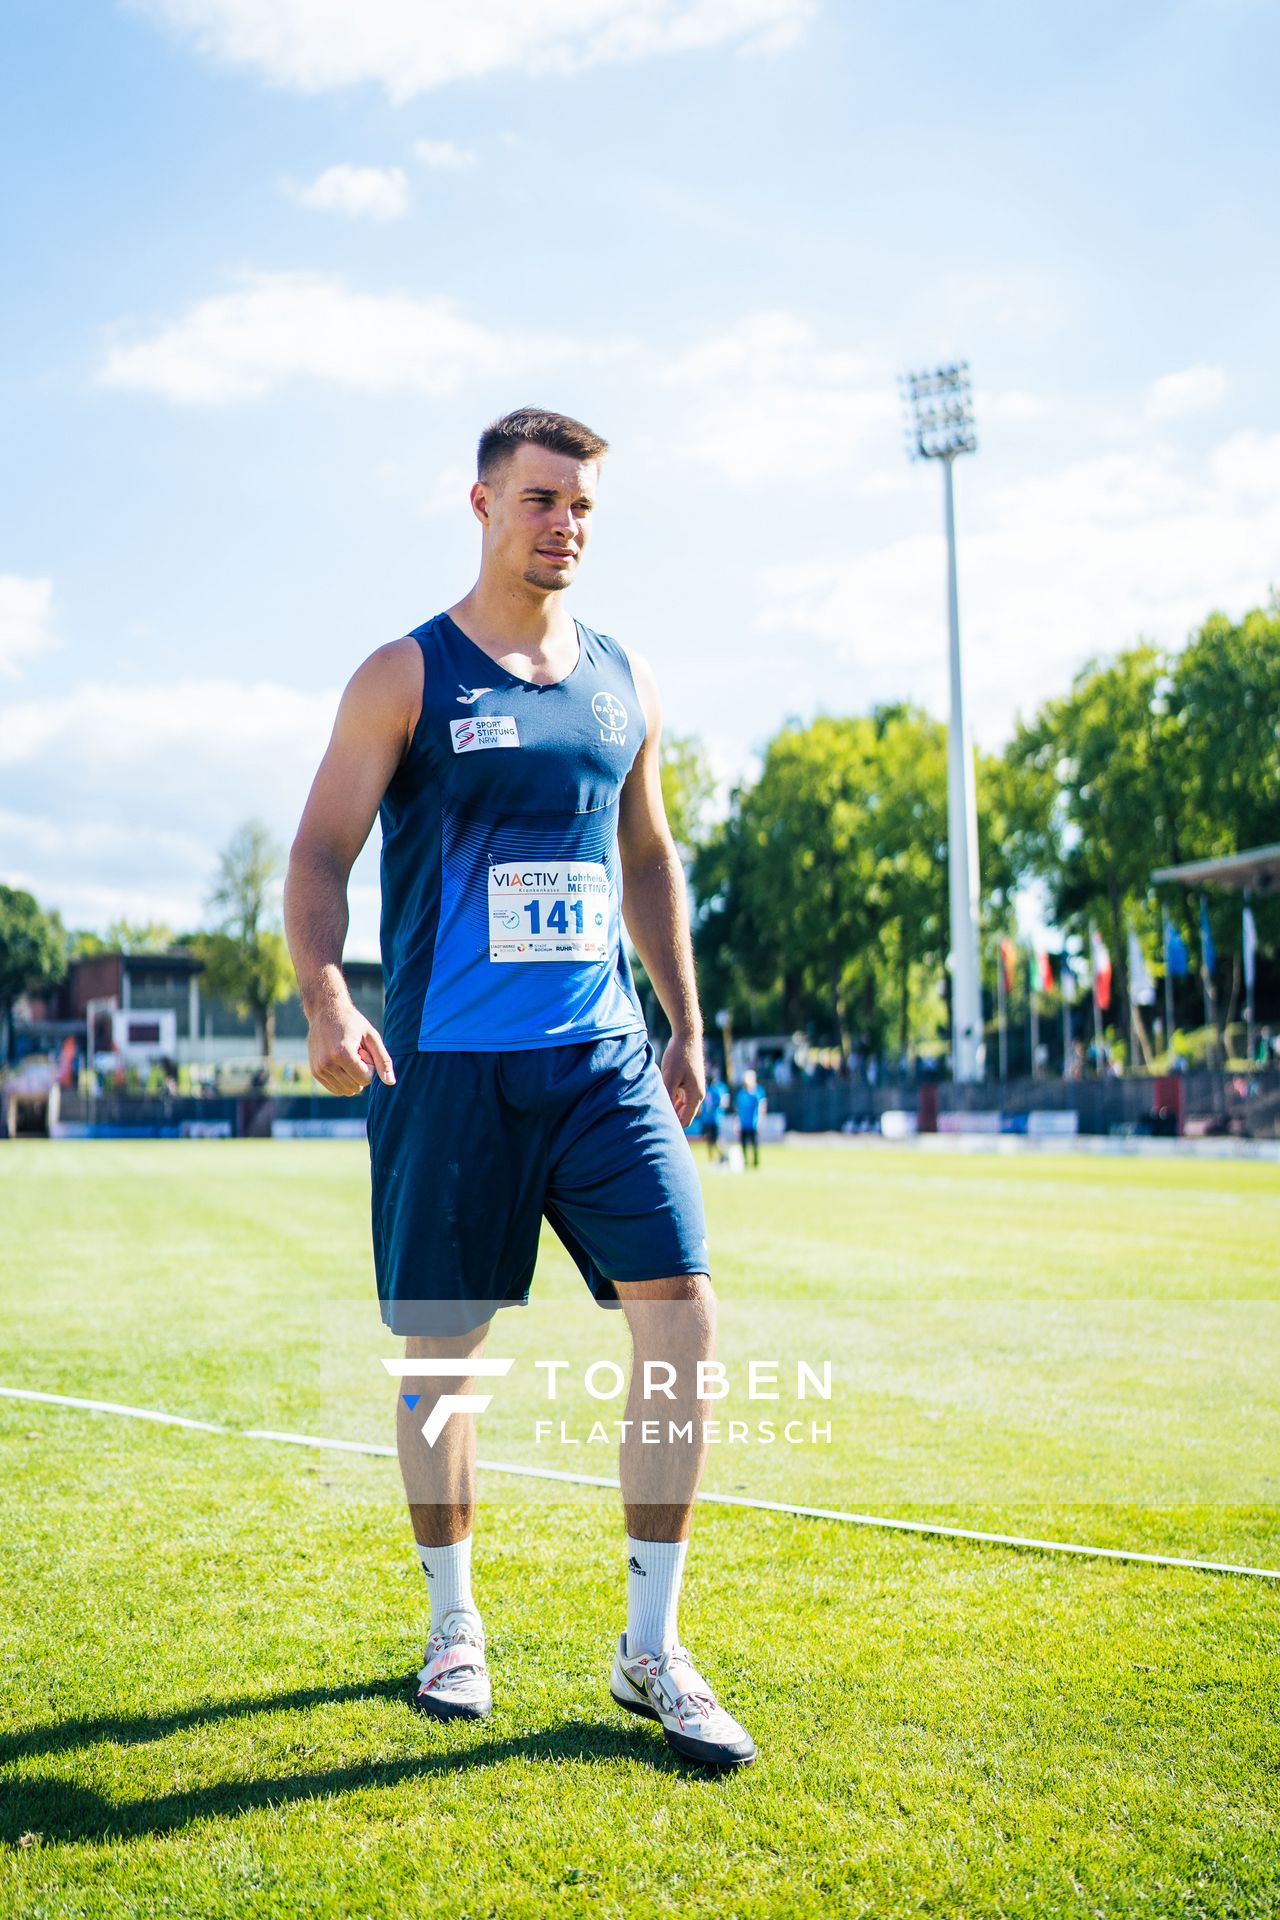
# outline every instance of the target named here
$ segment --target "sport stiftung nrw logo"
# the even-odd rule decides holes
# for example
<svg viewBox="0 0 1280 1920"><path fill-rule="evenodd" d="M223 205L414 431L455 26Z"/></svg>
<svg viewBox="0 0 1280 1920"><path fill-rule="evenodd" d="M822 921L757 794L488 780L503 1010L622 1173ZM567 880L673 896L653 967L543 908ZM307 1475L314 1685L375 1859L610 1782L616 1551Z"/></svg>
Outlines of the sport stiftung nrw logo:
<svg viewBox="0 0 1280 1920"><path fill-rule="evenodd" d="M404 1380L425 1379L489 1377L498 1378L506 1375L514 1363L513 1359L466 1359L429 1358L398 1361L385 1358L382 1363L390 1375ZM452 1413L482 1413L492 1401L492 1393L443 1393L436 1400L421 1429L428 1446L434 1446ZM420 1394L404 1393L403 1398L411 1411L417 1406Z"/></svg>

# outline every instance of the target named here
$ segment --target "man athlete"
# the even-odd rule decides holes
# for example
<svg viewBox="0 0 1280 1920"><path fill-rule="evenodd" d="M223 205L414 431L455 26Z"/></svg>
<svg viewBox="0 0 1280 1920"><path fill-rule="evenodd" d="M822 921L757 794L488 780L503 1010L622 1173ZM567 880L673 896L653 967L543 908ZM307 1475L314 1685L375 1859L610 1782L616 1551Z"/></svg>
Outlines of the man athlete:
<svg viewBox="0 0 1280 1920"><path fill-rule="evenodd" d="M652 672L642 657L572 619L563 601L586 547L606 443L577 420L522 408L482 434L470 504L483 532L479 579L458 604L370 655L349 681L291 851L285 898L286 928L309 1026L309 1063L318 1082L337 1095L369 1090L373 1249L383 1321L406 1340L406 1358L452 1361L449 1380L424 1380L415 1411L398 1401L398 1451L432 1615L415 1704L434 1718L483 1717L492 1709L483 1627L470 1587L476 1440L472 1415L451 1415L432 1448L421 1428L441 1391L468 1391L465 1363L478 1357L494 1310L527 1301L544 1215L562 1238L596 1299L625 1313L634 1350L625 1434L636 1433L646 1409L644 1362L666 1365L662 1424L692 1421L693 1442L620 1449L628 1576L627 1624L615 1650L609 1688L618 1705L657 1719L677 1754L720 1768L754 1760L754 1742L719 1704L677 1638L677 1605L705 1448L696 1364L714 1353L715 1314L701 1193L684 1130L704 1094L703 1044L682 871L666 820L659 781L660 703ZM350 870L380 812L384 1034L355 1009L341 971ZM621 933L624 880L627 926L673 1029L659 1068L645 1029Z"/></svg>

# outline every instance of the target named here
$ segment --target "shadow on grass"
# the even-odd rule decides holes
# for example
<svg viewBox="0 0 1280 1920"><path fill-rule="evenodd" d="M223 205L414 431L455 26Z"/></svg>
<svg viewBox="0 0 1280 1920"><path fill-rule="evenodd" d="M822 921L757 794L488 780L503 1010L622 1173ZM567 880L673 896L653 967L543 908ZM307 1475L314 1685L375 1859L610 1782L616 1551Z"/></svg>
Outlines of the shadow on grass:
<svg viewBox="0 0 1280 1920"><path fill-rule="evenodd" d="M88 1719L60 1721L0 1735L0 1766L23 1758L106 1742L124 1745L152 1742L196 1726L262 1713L275 1713L379 1697L392 1698L403 1695L407 1681L380 1677L374 1680L352 1682L344 1685L298 1689L274 1694L205 1702L152 1715L111 1715Z"/></svg>
<svg viewBox="0 0 1280 1920"><path fill-rule="evenodd" d="M717 1773L681 1762L654 1728L574 1719L534 1733L504 1738L475 1738L476 1729L463 1723L441 1724L414 1717L429 1738L442 1743L439 1750L391 1760L250 1779L225 1780L151 1798L117 1802L75 1782L48 1776L12 1779L0 1785L0 1843L15 1845L33 1835L43 1844L114 1839L171 1832L208 1818L234 1818L252 1811L372 1789L383 1789L463 1769L493 1766L512 1759L589 1763L625 1758L673 1775L715 1780ZM160 1739L175 1731L240 1715L285 1710L362 1698L404 1696L403 1683L382 1681L222 1702L156 1716L67 1722L11 1736L0 1747L0 1759L9 1760L106 1741L128 1743Z"/></svg>

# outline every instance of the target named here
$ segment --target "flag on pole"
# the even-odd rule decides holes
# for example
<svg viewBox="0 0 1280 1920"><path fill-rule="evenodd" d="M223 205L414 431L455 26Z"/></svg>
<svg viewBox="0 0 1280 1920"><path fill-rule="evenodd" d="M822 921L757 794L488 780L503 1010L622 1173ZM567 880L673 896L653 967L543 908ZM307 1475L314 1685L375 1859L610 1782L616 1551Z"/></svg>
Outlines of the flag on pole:
<svg viewBox="0 0 1280 1920"><path fill-rule="evenodd" d="M1054 985L1054 979L1051 958L1047 952L1039 952L1036 957L1036 962L1038 969L1040 989L1047 993L1052 992Z"/></svg>
<svg viewBox="0 0 1280 1920"><path fill-rule="evenodd" d="M999 956L1005 995L1011 994L1015 978L1017 959L1017 949L1015 944L1010 938L1002 938L999 944Z"/></svg>
<svg viewBox="0 0 1280 1920"><path fill-rule="evenodd" d="M1189 956L1186 942L1166 913L1163 920L1164 936L1165 964L1170 977L1181 978L1187 976L1189 969Z"/></svg>
<svg viewBox="0 0 1280 1920"><path fill-rule="evenodd" d="M1156 998L1155 983L1136 933L1130 922L1127 931L1129 983L1130 998L1136 1005L1147 1006L1154 1005Z"/></svg>
<svg viewBox="0 0 1280 1920"><path fill-rule="evenodd" d="M1200 901L1200 923L1202 966L1207 975L1212 976L1216 968L1216 951L1210 926L1206 900L1202 894Z"/></svg>
<svg viewBox="0 0 1280 1920"><path fill-rule="evenodd" d="M1060 968L1061 992L1064 1003L1068 1005L1075 1004L1077 997L1077 979L1071 962L1065 952L1061 957Z"/></svg>
<svg viewBox="0 0 1280 1920"><path fill-rule="evenodd" d="M1110 953L1098 930L1091 924L1090 933L1094 999L1099 1009L1105 1011L1109 1008L1111 999L1112 965Z"/></svg>
<svg viewBox="0 0 1280 1920"><path fill-rule="evenodd" d="M1242 925L1242 946L1244 979L1247 999L1252 1004L1255 986L1257 941L1256 928L1251 905L1246 902L1243 908Z"/></svg>

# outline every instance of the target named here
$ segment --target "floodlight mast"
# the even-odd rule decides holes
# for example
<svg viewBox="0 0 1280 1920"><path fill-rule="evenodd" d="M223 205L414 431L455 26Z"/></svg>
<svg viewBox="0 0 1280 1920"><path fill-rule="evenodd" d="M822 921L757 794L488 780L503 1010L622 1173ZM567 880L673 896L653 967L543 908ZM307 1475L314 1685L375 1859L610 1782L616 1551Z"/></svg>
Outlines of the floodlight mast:
<svg viewBox="0 0 1280 1920"><path fill-rule="evenodd" d="M979 965L979 873L974 754L967 724L959 626L953 479L954 459L977 450L968 362L961 361L901 376L901 384L907 412L907 450L910 458L942 461L948 561L948 601L950 648L950 714L948 730L948 854L951 956L952 1075L957 1082L981 1082L986 1068Z"/></svg>

